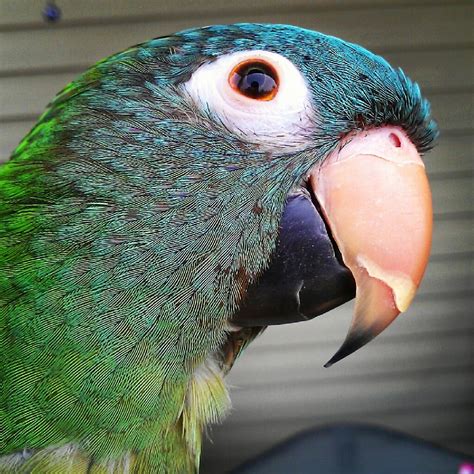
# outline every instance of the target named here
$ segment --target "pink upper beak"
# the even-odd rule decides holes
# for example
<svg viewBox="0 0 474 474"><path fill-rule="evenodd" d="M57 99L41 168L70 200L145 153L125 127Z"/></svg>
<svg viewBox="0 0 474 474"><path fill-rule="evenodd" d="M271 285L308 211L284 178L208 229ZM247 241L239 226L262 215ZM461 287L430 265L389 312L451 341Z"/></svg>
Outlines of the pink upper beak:
<svg viewBox="0 0 474 474"><path fill-rule="evenodd" d="M312 170L309 177L311 187L320 204L326 221L338 246L345 264L351 271L356 282L356 297L355 312L350 330L342 346L325 366L329 366L358 349L385 329L399 313L407 310L417 290L428 262L432 235L432 207L430 190L423 162L415 147L404 132L399 127L385 126L351 134L319 165Z"/></svg>

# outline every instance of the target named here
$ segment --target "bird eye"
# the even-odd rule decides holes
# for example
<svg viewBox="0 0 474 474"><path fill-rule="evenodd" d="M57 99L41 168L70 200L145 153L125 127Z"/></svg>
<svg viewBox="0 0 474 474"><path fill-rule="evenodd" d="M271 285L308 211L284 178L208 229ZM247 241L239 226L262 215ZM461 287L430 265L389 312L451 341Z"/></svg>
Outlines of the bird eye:
<svg viewBox="0 0 474 474"><path fill-rule="evenodd" d="M279 80L276 70L268 63L260 60L248 60L238 64L231 72L228 79L231 87L237 92L249 98L264 101L269 101L273 99L278 92Z"/></svg>
<svg viewBox="0 0 474 474"><path fill-rule="evenodd" d="M257 143L263 147L295 150L306 148L311 141L317 122L307 81L296 65L282 54L263 50L247 50L225 54L204 63L196 69L182 87L195 106L204 111L207 120L215 118L216 124L224 125L226 129L250 143Z"/></svg>

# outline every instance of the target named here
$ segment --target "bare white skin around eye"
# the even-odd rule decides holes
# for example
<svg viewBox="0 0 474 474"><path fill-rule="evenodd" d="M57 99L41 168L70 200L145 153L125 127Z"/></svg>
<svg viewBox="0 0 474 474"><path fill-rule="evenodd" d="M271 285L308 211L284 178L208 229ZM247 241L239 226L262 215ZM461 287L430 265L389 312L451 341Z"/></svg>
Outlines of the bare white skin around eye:
<svg viewBox="0 0 474 474"><path fill-rule="evenodd" d="M201 109L208 110L231 131L247 141L258 144L270 149L280 148L294 150L303 149L311 143L316 125L315 117L306 80L293 63L280 54L259 50L251 50L224 55L213 62L202 65L183 86L192 99ZM276 95L270 100L258 100L244 96L229 85L229 77L236 65L249 60L264 61L276 70L279 80L279 86Z"/></svg>

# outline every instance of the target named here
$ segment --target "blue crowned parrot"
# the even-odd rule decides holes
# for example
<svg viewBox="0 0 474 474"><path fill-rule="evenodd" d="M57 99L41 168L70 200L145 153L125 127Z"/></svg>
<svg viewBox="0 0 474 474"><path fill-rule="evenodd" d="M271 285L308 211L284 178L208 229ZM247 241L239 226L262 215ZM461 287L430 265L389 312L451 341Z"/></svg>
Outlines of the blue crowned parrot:
<svg viewBox="0 0 474 474"><path fill-rule="evenodd" d="M203 428L222 419L230 405L224 377L242 350L269 325L308 320L356 297L354 318L345 342L327 366L346 356L380 333L412 301L428 261L432 222L430 190L420 155L431 148L438 131L417 85L378 56L354 44L294 26L263 24L238 24L191 29L140 44L97 63L59 93L0 170L0 472L83 473L193 472L198 469Z"/></svg>

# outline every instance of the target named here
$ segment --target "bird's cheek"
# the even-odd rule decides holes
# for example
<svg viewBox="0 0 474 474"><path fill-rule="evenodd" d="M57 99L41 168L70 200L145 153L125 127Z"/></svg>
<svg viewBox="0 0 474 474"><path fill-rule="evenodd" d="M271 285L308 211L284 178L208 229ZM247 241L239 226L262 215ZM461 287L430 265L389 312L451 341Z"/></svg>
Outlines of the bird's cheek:
<svg viewBox="0 0 474 474"><path fill-rule="evenodd" d="M407 310L420 283L427 264L431 245L432 225L432 213L431 194L423 163L415 147L402 130L396 127L387 126L358 133L346 138L341 146L327 157L321 165L312 170L309 179L312 189L318 200L327 224L340 251L345 264L351 271L356 282L356 299L355 314L349 334L341 348L328 364L334 363L357 349L377 335L394 320L399 313Z"/></svg>

